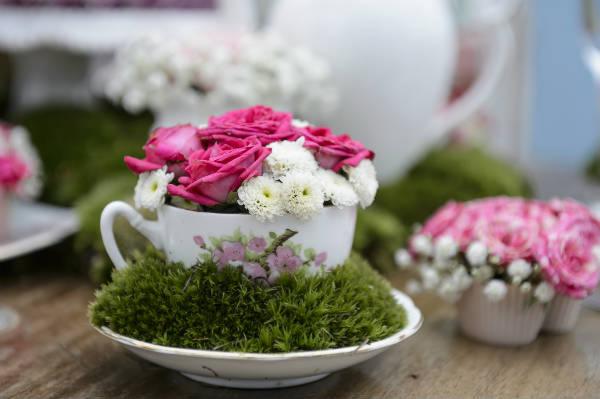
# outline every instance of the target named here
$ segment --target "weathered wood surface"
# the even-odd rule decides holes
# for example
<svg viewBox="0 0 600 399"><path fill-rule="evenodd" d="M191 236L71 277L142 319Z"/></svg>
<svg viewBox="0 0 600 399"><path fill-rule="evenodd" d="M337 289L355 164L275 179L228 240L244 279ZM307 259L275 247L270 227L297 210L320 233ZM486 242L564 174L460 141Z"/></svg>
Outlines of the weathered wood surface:
<svg viewBox="0 0 600 399"><path fill-rule="evenodd" d="M11 306L23 316L23 331L20 338L0 344L0 398L261 398L392 398L600 398L600 314L585 309L574 333L561 336L546 335L530 346L518 349L493 348L462 338L457 329L453 308L429 297L417 298L417 303L424 311L426 322L418 334L391 351L364 364L330 376L319 382L296 388L267 391L249 391L214 388L191 381L176 373L140 360L98 334L88 324L86 316L87 306L93 295L93 288L82 279L60 276L48 277L32 276L0 281L0 303ZM399 279L396 275L392 280L399 286Z"/></svg>

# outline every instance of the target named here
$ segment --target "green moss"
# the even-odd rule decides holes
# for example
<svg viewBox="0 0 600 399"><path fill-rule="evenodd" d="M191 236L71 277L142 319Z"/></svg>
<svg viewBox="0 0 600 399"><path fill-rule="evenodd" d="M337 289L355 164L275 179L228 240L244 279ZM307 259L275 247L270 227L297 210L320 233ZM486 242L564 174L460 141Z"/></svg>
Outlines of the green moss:
<svg viewBox="0 0 600 399"><path fill-rule="evenodd" d="M451 146L433 150L410 169L406 176L394 184L381 188L377 195L376 203L394 214L407 225L422 222L441 206L449 200L464 201L484 197L501 195L531 197L532 190L528 182L521 172L505 162L496 158L476 147Z"/></svg>
<svg viewBox="0 0 600 399"><path fill-rule="evenodd" d="M166 263L160 254L151 251L138 257L124 271L113 272L113 280L96 293L96 301L90 305L90 319L95 326L107 326L118 333L144 341L173 347L250 352L281 352L324 349L357 345L367 340L374 341L384 338L396 332L404 326L406 317L403 309L394 302L388 283L369 267L363 259L353 254L345 264L320 278L307 276L301 273L283 276L275 286L267 286L255 283L246 278L238 269L230 268L218 273L214 264L204 264L188 270L180 264Z"/></svg>
<svg viewBox="0 0 600 399"><path fill-rule="evenodd" d="M358 214L355 234L353 246L354 250L360 252L363 257L367 258L370 264L378 270L385 273L389 272L395 269L394 258L394 253L399 247L404 247L409 231L391 212L376 206L372 206L364 210L359 210Z"/></svg>
<svg viewBox="0 0 600 399"><path fill-rule="evenodd" d="M17 123L24 125L30 131L32 140L38 151L43 162L45 178L42 200L61 205L71 205L80 197L88 192L102 177L123 172L123 156L128 154L141 155L141 144L146 140L151 121L148 115L136 116L127 116L111 108L102 108L95 110L90 110L66 106L48 106L17 117Z"/></svg>

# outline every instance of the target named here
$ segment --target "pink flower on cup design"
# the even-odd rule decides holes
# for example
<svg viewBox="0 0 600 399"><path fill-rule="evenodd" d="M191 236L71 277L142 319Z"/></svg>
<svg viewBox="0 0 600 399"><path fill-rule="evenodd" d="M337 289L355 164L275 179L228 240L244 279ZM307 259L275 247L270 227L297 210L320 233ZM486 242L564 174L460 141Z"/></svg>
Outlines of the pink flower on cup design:
<svg viewBox="0 0 600 399"><path fill-rule="evenodd" d="M202 259L214 261L219 270L228 267L240 267L244 274L254 280L259 280L272 284L276 282L283 273L294 273L305 265L310 276L322 270L329 271L336 265L323 266L327 259L327 252L321 252L314 255L308 255L315 250L305 251L306 259L302 255L302 248L298 246L291 246L283 245L283 242L291 237L288 233L293 232L287 229L284 234L278 235L272 232L267 239L259 236L244 236L238 232L229 237L213 238L208 242L212 242L216 239L221 242L214 247L206 243L202 235L197 235L190 238L203 250L199 253L207 255ZM279 244L275 249L269 247L275 242ZM265 253L268 247L269 253Z"/></svg>
<svg viewBox="0 0 600 399"><path fill-rule="evenodd" d="M301 259L297 256L296 256L291 248L285 246L281 246L276 249L275 253L271 254L267 257L267 264L271 269L280 273L285 272L293 272L297 270L303 263Z"/></svg>
<svg viewBox="0 0 600 399"><path fill-rule="evenodd" d="M326 252L322 252L318 254L317 254L314 261L316 267L317 266L321 266L327 259L327 254Z"/></svg>
<svg viewBox="0 0 600 399"><path fill-rule="evenodd" d="M267 245L267 243L265 239L261 237L253 237L248 243L248 249L256 253L261 253L266 249Z"/></svg>
<svg viewBox="0 0 600 399"><path fill-rule="evenodd" d="M234 242L224 241L221 245L220 249L215 249L213 253L213 259L218 265L222 267L227 266L231 262L239 262L244 261L245 255L245 250L243 244L238 242Z"/></svg>
<svg viewBox="0 0 600 399"><path fill-rule="evenodd" d="M255 262L243 262L243 270L245 274L249 277L253 279L267 279L267 272L259 263Z"/></svg>
<svg viewBox="0 0 600 399"><path fill-rule="evenodd" d="M197 246L198 245L200 248L204 248L206 245L204 238L200 235L196 235L198 236L194 236L193 239Z"/></svg>
<svg viewBox="0 0 600 399"><path fill-rule="evenodd" d="M201 148L201 144L198 138L197 133L198 129L190 124L170 127L161 127L153 131L150 138L144 146L145 156L142 160L129 156L124 157L125 163L129 169L138 174L159 169L166 165L168 166L170 172L174 172L178 177L182 174L187 162L188 157L195 151Z"/></svg>

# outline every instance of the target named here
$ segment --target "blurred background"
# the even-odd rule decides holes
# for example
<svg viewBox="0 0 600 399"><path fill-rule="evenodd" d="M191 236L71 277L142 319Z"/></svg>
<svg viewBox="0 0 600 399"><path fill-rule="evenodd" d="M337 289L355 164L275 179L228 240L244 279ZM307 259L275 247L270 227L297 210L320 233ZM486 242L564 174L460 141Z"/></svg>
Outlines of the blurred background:
<svg viewBox="0 0 600 399"><path fill-rule="evenodd" d="M102 206L114 199L130 200L135 179L122 165L123 154L141 155L141 146L153 127L178 123L202 123L210 115L259 103L291 111L300 119L331 126L335 133L349 133L375 150L381 188L374 207L360 213L355 245L382 272L393 268L393 254L414 226L448 200L464 200L493 195L537 197L570 196L592 205L600 199L599 93L600 71L598 5L594 0L572 1L509 0L416 0L368 2L353 0L0 0L0 120L26 128L43 167L43 190L37 200L10 206L8 232L0 243L0 273L45 269L52 258L51 267L84 273L97 283L108 280L111 269L100 242L98 222ZM120 246L131 253L147 244L124 223L120 223ZM70 218L70 224L58 231L56 221ZM32 240L40 232L47 232L46 240Z"/></svg>

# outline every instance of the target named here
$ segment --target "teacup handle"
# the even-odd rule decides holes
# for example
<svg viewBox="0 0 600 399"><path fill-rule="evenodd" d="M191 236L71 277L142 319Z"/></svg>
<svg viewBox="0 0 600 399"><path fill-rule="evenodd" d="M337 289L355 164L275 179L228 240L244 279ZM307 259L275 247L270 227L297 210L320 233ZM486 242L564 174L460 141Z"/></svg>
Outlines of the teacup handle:
<svg viewBox="0 0 600 399"><path fill-rule="evenodd" d="M127 264L118 247L115 238L113 226L116 217L121 216L125 217L132 227L138 231L144 236L158 249L163 249L162 229L160 227L160 222L147 220L130 205L121 201L115 201L110 203L103 209L100 220L100 226L101 234L104 246L109 257L117 269L121 269L126 268Z"/></svg>
<svg viewBox="0 0 600 399"><path fill-rule="evenodd" d="M499 26L492 33L491 46L486 55L482 70L476 80L467 91L462 96L434 115L430 121L426 129L433 137L440 137L449 132L458 125L469 117L480 108L492 93L501 77L510 55L513 45L513 38L512 31L509 26Z"/></svg>

